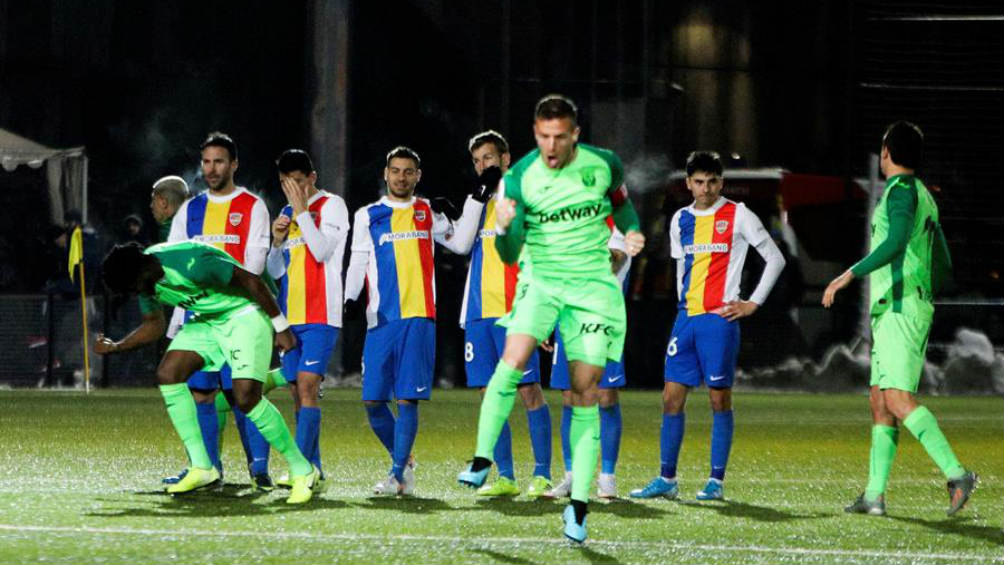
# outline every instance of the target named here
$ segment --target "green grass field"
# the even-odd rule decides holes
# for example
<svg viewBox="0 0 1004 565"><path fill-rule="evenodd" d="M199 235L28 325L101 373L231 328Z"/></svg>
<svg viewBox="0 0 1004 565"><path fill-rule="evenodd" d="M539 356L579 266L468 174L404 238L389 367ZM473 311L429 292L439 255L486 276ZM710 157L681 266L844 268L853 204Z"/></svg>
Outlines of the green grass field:
<svg viewBox="0 0 1004 565"><path fill-rule="evenodd" d="M889 516L882 518L843 514L842 509L862 489L867 473L869 418L866 396L736 393L736 435L723 504L692 501L707 472L710 415L703 391L692 397L680 467L681 501L593 503L587 546L573 549L561 537L560 513L564 503L527 500L483 501L455 485L454 476L473 451L477 409L473 391L437 391L433 402L422 406L417 445L417 498L373 499L368 490L388 469L388 458L369 429L356 390L329 392L323 400L322 454L332 488L305 507L286 507L283 494L251 495L235 429L228 423L224 449L226 484L223 490L173 498L162 493L159 478L180 468L185 458L155 390L107 390L91 394L26 391L0 391L0 562L5 563L577 563L1004 563L1004 536L1001 531L1004 508L1004 414L1000 398L926 398L963 462L980 473L983 483L965 510L953 519L945 517L947 498L942 477L913 438L904 430L887 497ZM623 394L624 434L617 477L622 496L658 472L659 393L630 392ZM524 414L519 406L513 414L517 475L524 486L532 468ZM549 393L555 432L554 472L561 466L557 435L560 398ZM287 393L279 389L271 397L286 415L292 412ZM273 475L281 474L282 462L274 455Z"/></svg>

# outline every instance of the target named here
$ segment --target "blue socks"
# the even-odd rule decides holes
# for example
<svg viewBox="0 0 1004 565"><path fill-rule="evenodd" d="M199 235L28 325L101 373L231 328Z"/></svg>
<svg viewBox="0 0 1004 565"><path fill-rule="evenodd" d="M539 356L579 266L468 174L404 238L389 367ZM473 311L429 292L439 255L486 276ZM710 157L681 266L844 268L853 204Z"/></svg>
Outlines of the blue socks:
<svg viewBox="0 0 1004 565"><path fill-rule="evenodd" d="M723 481L732 443L734 428L733 410L719 412L713 412L713 419L711 439L711 478Z"/></svg>
<svg viewBox="0 0 1004 565"><path fill-rule="evenodd" d="M386 402L372 405L365 405L367 414L371 428L389 453L393 453L395 434L395 418Z"/></svg>
<svg viewBox="0 0 1004 565"><path fill-rule="evenodd" d="M393 465L392 473L399 482L403 482L403 471L408 462L417 433L418 425L418 403L403 403L398 405L398 416L394 428L394 442L392 452Z"/></svg>
<svg viewBox="0 0 1004 565"><path fill-rule="evenodd" d="M201 431L204 444L210 460L214 467L221 471L221 464L219 454L219 441L217 423L216 408L214 403L196 403L196 410L197 420Z"/></svg>
<svg viewBox="0 0 1004 565"><path fill-rule="evenodd" d="M494 462L496 464L499 475L508 479L515 480L512 447L512 439L511 428L507 420L505 421L501 430L493 452Z"/></svg>
<svg viewBox="0 0 1004 565"><path fill-rule="evenodd" d="M674 415L664 413L660 436L661 469L660 474L665 479L675 478L677 463L685 429L685 413L681 412Z"/></svg>
<svg viewBox="0 0 1004 565"><path fill-rule="evenodd" d="M270 446L252 421L247 418L245 414L234 405L232 409L241 441L244 448L249 467L249 472L253 475L264 474L268 473L268 467Z"/></svg>
<svg viewBox="0 0 1004 565"><path fill-rule="evenodd" d="M321 412L319 407L301 407L296 418L296 429L295 440L298 447L304 456L315 466L320 470L321 466L319 448L319 437L321 417Z"/></svg>
<svg viewBox="0 0 1004 565"><path fill-rule="evenodd" d="M549 408L546 403L537 409L527 412L528 425L531 443L535 461L533 476L540 476L550 479L552 429Z"/></svg>
<svg viewBox="0 0 1004 565"><path fill-rule="evenodd" d="M622 429L622 419L619 403L605 408L600 406L601 466L601 473L608 474L614 474L618 458Z"/></svg>
<svg viewBox="0 0 1004 565"><path fill-rule="evenodd" d="M572 415L573 411L571 406L562 406L562 415L560 427L560 432L564 465L566 473L571 472L572 462L572 458L570 442L570 432Z"/></svg>

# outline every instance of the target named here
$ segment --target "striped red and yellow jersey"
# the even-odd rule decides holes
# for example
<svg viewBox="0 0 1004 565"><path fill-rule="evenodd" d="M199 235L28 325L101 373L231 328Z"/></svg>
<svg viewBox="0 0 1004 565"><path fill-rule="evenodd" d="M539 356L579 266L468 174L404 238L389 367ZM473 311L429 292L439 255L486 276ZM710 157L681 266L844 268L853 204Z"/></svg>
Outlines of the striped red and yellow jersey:
<svg viewBox="0 0 1004 565"><path fill-rule="evenodd" d="M225 196L215 196L206 191L184 202L174 216L168 242L192 240L209 244L225 251L249 271L260 274L264 267L265 254L270 244L270 224L268 210L263 200L242 187L238 187L235 191Z"/></svg>
<svg viewBox="0 0 1004 565"><path fill-rule="evenodd" d="M343 295L342 271L345 243L349 229L347 208L342 198L324 191L319 191L307 201L307 211L293 218L292 206L285 206L279 214L292 218L286 239L278 249L271 248L268 260L269 273L279 282L278 304L291 325L325 324L341 328Z"/></svg>
<svg viewBox="0 0 1004 565"><path fill-rule="evenodd" d="M433 212L427 200L415 197L408 202L392 201L385 197L358 210L354 215L352 253L368 253L365 271L365 282L368 293L367 320L370 328L392 321L410 318L424 318L435 319L436 311L435 302L434 241L444 242L452 233L452 223L444 216Z"/></svg>
<svg viewBox="0 0 1004 565"><path fill-rule="evenodd" d="M708 209L696 210L692 205L676 211L670 225L671 254L677 261L677 284L680 309L685 311L690 316L713 312L726 303L738 299L741 273L746 254L750 245L755 246L769 236L758 218L741 203L737 203L722 197Z"/></svg>
<svg viewBox="0 0 1004 565"><path fill-rule="evenodd" d="M495 247L496 230L495 225L496 218L495 211L496 199L492 198L486 204L482 212L472 250L460 317L461 327L465 327L467 322L483 319L500 318L511 310L520 267L515 264L510 265L503 262Z"/></svg>

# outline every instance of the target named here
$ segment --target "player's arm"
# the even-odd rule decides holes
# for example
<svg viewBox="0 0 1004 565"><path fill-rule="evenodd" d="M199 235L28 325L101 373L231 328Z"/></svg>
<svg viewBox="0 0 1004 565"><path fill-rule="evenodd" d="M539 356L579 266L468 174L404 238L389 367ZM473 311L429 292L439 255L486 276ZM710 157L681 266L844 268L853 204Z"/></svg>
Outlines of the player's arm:
<svg viewBox="0 0 1004 565"><path fill-rule="evenodd" d="M281 210L279 216L271 223L272 242L268 254L266 262L266 269L269 275L274 279L279 279L286 273L285 259L282 252L282 246L288 235L291 222L290 215L290 207L286 206Z"/></svg>
<svg viewBox="0 0 1004 565"><path fill-rule="evenodd" d="M765 266L755 290L750 296L749 300L735 300L724 305L717 313L730 321L751 315L764 303L786 263L785 259L757 216L744 206L740 204L736 217L737 228L740 236L753 246L765 261Z"/></svg>
<svg viewBox="0 0 1004 565"><path fill-rule="evenodd" d="M171 243L188 240L187 227L187 208L190 200L187 200L181 204L178 210L172 218L171 226L167 240L168 243Z"/></svg>
<svg viewBox="0 0 1004 565"><path fill-rule="evenodd" d="M526 213L526 207L522 200L519 180L510 173L503 179L498 191L499 198L496 203L496 225L497 235L495 239L495 245L501 259L508 264L514 264L518 261L526 235L525 219Z"/></svg>
<svg viewBox="0 0 1004 565"><path fill-rule="evenodd" d="M644 248L645 238L640 228L640 220L628 195L627 187L624 182L623 166L616 154L610 153L611 184L607 194L613 209L613 217L615 225L625 235L626 251L629 256L635 256Z"/></svg>
<svg viewBox="0 0 1004 565"><path fill-rule="evenodd" d="M132 350L157 341L164 333L166 325L162 307L155 300L141 295L139 300L142 313L142 321L136 328L119 341L112 340L99 333L94 346L95 353L102 355Z"/></svg>
<svg viewBox="0 0 1004 565"><path fill-rule="evenodd" d="M262 200L258 199L252 207L251 216L251 224L248 234L248 241L245 249L244 268L250 272L259 275L264 271L267 256L270 245L270 220L267 208Z"/></svg>
<svg viewBox="0 0 1004 565"><path fill-rule="evenodd" d="M624 266L629 259L626 248L626 243L624 235L615 227L612 231L611 236L608 242L608 247L611 258L611 270L616 275Z"/></svg>
<svg viewBox="0 0 1004 565"><path fill-rule="evenodd" d="M889 226L886 239L877 246L865 257L842 274L831 281L824 292L822 303L827 308L831 306L838 291L846 287L854 278L866 276L875 270L889 264L897 257L904 253L909 242L917 206L917 191L901 185L893 185L887 196L887 215Z"/></svg>
<svg viewBox="0 0 1004 565"><path fill-rule="evenodd" d="M369 228L368 208L364 207L356 212L354 218L350 262L346 272L345 289L345 302L358 300L364 286L368 262L373 248Z"/></svg>
<svg viewBox="0 0 1004 565"><path fill-rule="evenodd" d="M339 197L332 196L321 209L321 224L319 229L314 223L309 213L305 211L298 214L296 219L308 248L316 260L320 262L325 262L332 258L336 250L340 248L348 234L349 226L347 210ZM341 257L335 258L340 261Z"/></svg>
<svg viewBox="0 0 1004 565"><path fill-rule="evenodd" d="M472 196L468 196L465 202L463 210L459 219L453 223L454 227L452 237L442 244L455 253L462 255L469 254L474 244L485 204L477 200Z"/></svg>

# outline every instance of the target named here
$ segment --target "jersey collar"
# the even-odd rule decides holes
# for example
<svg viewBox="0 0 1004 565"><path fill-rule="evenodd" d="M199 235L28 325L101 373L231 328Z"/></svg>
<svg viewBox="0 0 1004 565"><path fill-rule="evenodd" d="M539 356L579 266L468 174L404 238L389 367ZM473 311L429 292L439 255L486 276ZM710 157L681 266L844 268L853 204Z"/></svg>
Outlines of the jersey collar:
<svg viewBox="0 0 1004 565"><path fill-rule="evenodd" d="M385 205L389 207L401 209L406 208L413 206L417 198L413 195L410 200L406 202L392 201L386 196L381 197L379 203Z"/></svg>
<svg viewBox="0 0 1004 565"><path fill-rule="evenodd" d="M720 196L718 200L709 208L702 210L697 210L692 202L692 204L688 206L688 211L695 216L705 216L714 214L728 201L724 196Z"/></svg>

